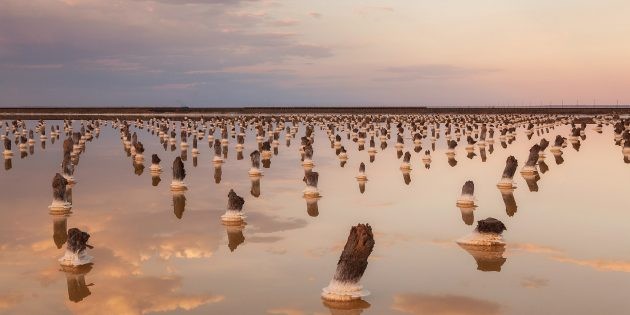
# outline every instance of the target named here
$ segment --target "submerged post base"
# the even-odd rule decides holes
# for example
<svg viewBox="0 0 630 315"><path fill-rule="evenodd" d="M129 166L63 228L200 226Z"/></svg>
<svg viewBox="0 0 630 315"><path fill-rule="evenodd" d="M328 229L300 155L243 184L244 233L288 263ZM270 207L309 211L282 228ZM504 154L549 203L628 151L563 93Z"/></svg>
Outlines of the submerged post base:
<svg viewBox="0 0 630 315"><path fill-rule="evenodd" d="M92 263L93 257L87 254L86 250L76 253L66 250L65 255L58 260L62 266L70 266L75 267L85 265Z"/></svg>
<svg viewBox="0 0 630 315"><path fill-rule="evenodd" d="M327 287L323 288L321 296L323 300L332 301L349 301L358 300L366 296L371 295L369 291L363 289L363 286L357 283L345 283L332 280Z"/></svg>
<svg viewBox="0 0 630 315"><path fill-rule="evenodd" d="M170 186L172 192L182 192L187 190L187 186L184 182L180 181L173 181Z"/></svg>
<svg viewBox="0 0 630 315"><path fill-rule="evenodd" d="M503 247L506 245L503 238L500 234L492 233L482 233L474 231L468 235L457 240L456 243L461 246L474 247L479 247L480 249L485 247L489 250L491 250L495 247Z"/></svg>
<svg viewBox="0 0 630 315"><path fill-rule="evenodd" d="M244 215L239 211L227 210L226 213L221 216L221 218L222 222L226 225L238 225L242 224L246 216Z"/></svg>

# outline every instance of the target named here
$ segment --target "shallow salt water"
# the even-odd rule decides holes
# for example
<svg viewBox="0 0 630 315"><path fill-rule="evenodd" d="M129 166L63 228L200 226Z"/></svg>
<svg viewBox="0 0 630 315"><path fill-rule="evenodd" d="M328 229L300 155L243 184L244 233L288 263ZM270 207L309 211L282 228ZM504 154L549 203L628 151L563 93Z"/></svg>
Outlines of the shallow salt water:
<svg viewBox="0 0 630 315"><path fill-rule="evenodd" d="M190 137L185 162L187 191L174 197L170 190L172 161L180 154L178 129L176 150L165 149L147 129L130 128L145 146L144 170L139 175L124 150L119 131L103 125L98 137L88 141L74 174L76 182L72 189L72 212L68 217L50 215L48 207L52 201L51 179L61 169L63 134L52 144L49 129L61 121L48 121L45 150L36 133L33 153L22 158L14 142L10 169L0 170L0 313L15 314L308 314L627 314L630 309L630 237L630 164L624 163L621 147L614 145L612 125L605 126L601 135L589 124L578 152L570 145L563 149L564 162L558 165L548 148L545 161L548 167L532 192L519 172L526 160L531 146L543 137L552 142L557 134L569 137L570 126L562 125L529 140L519 127L515 141L503 149L495 132L494 150L483 163L478 147L472 160L466 156L464 137L456 149L457 166L449 166L443 133L437 141L429 170L421 160L432 142L423 138L421 151L416 153L407 129L404 150L412 152L410 182L406 185L392 137L383 151L377 136L375 161L370 163L367 148L359 152L356 144L341 134L349 159L342 168L325 132L315 126L314 171L319 172L317 210L303 198L304 182L299 150L303 124L288 147L282 131L278 150L260 179L260 196L253 197L249 153L258 148L253 130L247 132L242 160L237 160L236 139L231 137L227 157L219 170L213 164L214 151L205 137L200 143L195 167ZM330 282L351 226L370 222L376 243L361 284L372 294L346 311L321 301L321 292ZM58 260L66 250L55 245L54 230L76 227L91 234L93 266L73 273L62 270ZM503 235L507 245L505 253L467 251L454 242L473 231L475 224L467 226L472 211L474 221L490 217L502 220L508 228ZM509 216L497 185L509 154L519 159L514 197L518 209ZM246 199L243 208L246 226L225 226L221 221L230 188ZM465 180L475 181L476 210L460 210L455 204ZM163 171L159 184L153 187L150 169L152 152L159 154ZM360 162L366 163L365 192L361 194L357 177ZM26 125L33 130L37 121L29 120ZM77 132L80 121L73 122Z"/></svg>

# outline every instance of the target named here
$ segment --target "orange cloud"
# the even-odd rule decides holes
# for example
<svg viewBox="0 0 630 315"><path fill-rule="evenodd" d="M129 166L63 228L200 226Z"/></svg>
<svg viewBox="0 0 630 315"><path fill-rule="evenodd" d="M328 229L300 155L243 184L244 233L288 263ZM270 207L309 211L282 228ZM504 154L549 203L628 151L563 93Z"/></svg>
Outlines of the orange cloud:
<svg viewBox="0 0 630 315"><path fill-rule="evenodd" d="M526 288L540 288L548 285L549 280L547 279L538 278L534 277L525 277L521 282L521 286L525 287Z"/></svg>
<svg viewBox="0 0 630 315"><path fill-rule="evenodd" d="M398 311L409 314L455 315L486 315L499 314L501 309L500 305L494 302L458 295L450 295L406 294L403 294L394 296L394 303L391 308Z"/></svg>
<svg viewBox="0 0 630 315"><path fill-rule="evenodd" d="M553 259L556 261L573 264L577 265L582 266L590 267L599 271L607 271L626 272L630 272L630 262L624 261L600 260L584 260L576 259L565 257L554 257Z"/></svg>
<svg viewBox="0 0 630 315"><path fill-rule="evenodd" d="M552 254L556 255L564 253L557 249L551 247L543 246L531 243L516 243L514 244L509 244L507 248L509 250L523 251L524 252L539 254Z"/></svg>
<svg viewBox="0 0 630 315"><path fill-rule="evenodd" d="M266 310L268 314L281 315L307 315L304 311L292 308L277 308L275 309Z"/></svg>
<svg viewBox="0 0 630 315"><path fill-rule="evenodd" d="M22 302L23 298L22 294L16 293L8 293L10 294L6 294L0 295L0 311L7 310L13 307Z"/></svg>
<svg viewBox="0 0 630 315"><path fill-rule="evenodd" d="M177 277L127 277L115 279L104 285L97 287L99 292L88 297L90 303L67 303L68 308L75 314L85 314L89 315L104 314L136 315L179 310L191 310L203 305L221 302L225 297L221 295L203 294L188 295L176 293L181 286L181 278Z"/></svg>

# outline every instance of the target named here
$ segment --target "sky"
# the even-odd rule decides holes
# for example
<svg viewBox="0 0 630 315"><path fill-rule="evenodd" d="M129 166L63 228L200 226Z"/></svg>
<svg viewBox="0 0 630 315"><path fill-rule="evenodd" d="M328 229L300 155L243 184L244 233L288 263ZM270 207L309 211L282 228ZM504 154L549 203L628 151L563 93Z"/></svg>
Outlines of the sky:
<svg viewBox="0 0 630 315"><path fill-rule="evenodd" d="M630 2L626 0L476 0L395 0L391 1L361 0L290 0L0 0L0 106L335 106L493 106L567 104L630 104Z"/></svg>

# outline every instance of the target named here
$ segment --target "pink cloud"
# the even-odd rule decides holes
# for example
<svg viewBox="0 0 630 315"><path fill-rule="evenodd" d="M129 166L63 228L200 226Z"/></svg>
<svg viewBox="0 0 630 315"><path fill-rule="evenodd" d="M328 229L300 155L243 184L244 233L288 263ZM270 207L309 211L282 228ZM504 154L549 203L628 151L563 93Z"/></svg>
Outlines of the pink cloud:
<svg viewBox="0 0 630 315"><path fill-rule="evenodd" d="M319 19L323 17L323 15L322 14L317 12L312 11L308 13L308 15L314 18Z"/></svg>
<svg viewBox="0 0 630 315"><path fill-rule="evenodd" d="M200 84L200 83L195 82L193 83L174 83L157 85L152 87L153 89L158 90L189 90L194 88Z"/></svg>
<svg viewBox="0 0 630 315"><path fill-rule="evenodd" d="M35 70L56 69L64 68L64 64L6 64L8 65L3 65L3 67L15 69L19 69L30 70L30 69Z"/></svg>
<svg viewBox="0 0 630 315"><path fill-rule="evenodd" d="M292 19L280 19L278 20L272 21L270 24L274 26L293 26L298 24L299 22L298 20Z"/></svg>

